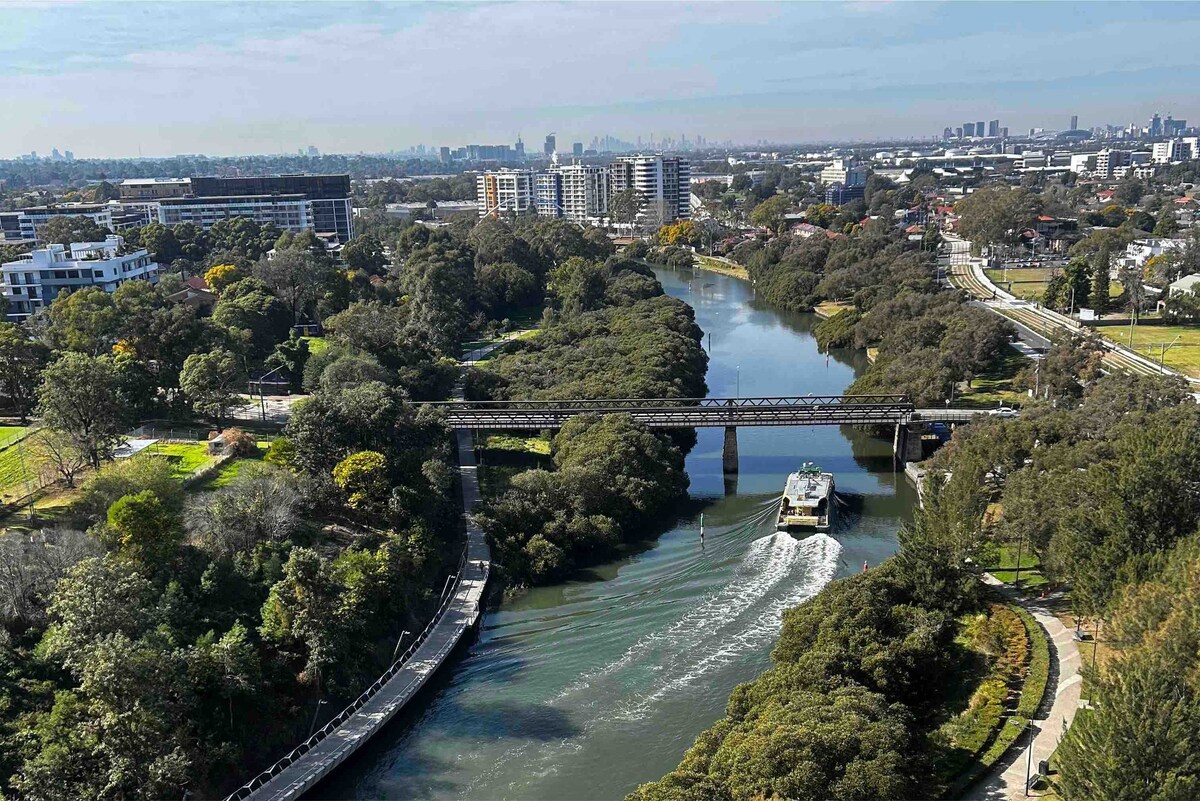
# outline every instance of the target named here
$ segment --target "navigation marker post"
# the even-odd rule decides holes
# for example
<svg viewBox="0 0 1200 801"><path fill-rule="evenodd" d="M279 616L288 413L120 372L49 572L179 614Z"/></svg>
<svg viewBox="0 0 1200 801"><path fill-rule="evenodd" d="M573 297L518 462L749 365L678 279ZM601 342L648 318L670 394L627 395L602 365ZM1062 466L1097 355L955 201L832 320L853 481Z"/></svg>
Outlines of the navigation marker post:
<svg viewBox="0 0 1200 801"><path fill-rule="evenodd" d="M702 544L704 540L704 516L701 512L700 517L699 536Z"/></svg>

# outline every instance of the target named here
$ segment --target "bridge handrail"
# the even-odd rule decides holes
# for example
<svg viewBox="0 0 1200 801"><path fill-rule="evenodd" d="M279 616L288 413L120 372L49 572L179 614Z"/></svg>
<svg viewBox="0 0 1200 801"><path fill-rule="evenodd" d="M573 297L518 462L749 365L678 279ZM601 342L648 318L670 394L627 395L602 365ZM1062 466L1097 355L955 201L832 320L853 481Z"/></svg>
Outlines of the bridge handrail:
<svg viewBox="0 0 1200 801"><path fill-rule="evenodd" d="M226 801L240 801L247 798L256 790L262 787L301 756L330 735L377 694L407 663L447 612L461 585L467 558L467 549L465 545L454 575L454 583L445 589L438 609L423 630L374 682L336 716L278 760L226 797Z"/></svg>
<svg viewBox="0 0 1200 801"><path fill-rule="evenodd" d="M739 408L817 406L868 407L900 407L909 411L914 407L906 395L871 394L867 395L823 395L720 398L637 398L533 400L528 399L504 400L431 401L415 405L448 410L516 410L531 409L552 411L585 409L599 411L618 411L626 409L687 408L730 407Z"/></svg>

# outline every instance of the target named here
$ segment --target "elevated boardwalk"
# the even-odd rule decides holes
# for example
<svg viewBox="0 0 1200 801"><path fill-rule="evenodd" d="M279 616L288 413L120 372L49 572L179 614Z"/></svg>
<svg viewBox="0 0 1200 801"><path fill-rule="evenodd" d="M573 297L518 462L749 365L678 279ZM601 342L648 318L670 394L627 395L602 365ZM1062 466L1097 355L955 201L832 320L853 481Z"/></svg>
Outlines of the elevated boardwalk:
<svg viewBox="0 0 1200 801"><path fill-rule="evenodd" d="M449 594L425 630L377 681L354 702L291 752L230 795L226 801L293 801L312 788L372 737L414 697L479 620L484 591L490 572L490 552L484 532L473 521L469 513L481 499L470 430L458 430L456 436L467 542L464 556ZM467 358L474 362L502 342L470 353Z"/></svg>
<svg viewBox="0 0 1200 801"><path fill-rule="evenodd" d="M440 410L448 427L460 430L496 429L535 430L559 428L572 417L581 414L628 413L634 420L653 428L832 425L905 425L920 422L968 422L977 416L989 414L987 410L937 408L917 409L903 396L881 395L819 396L728 398L568 400L564 401L460 401L423 404Z"/></svg>

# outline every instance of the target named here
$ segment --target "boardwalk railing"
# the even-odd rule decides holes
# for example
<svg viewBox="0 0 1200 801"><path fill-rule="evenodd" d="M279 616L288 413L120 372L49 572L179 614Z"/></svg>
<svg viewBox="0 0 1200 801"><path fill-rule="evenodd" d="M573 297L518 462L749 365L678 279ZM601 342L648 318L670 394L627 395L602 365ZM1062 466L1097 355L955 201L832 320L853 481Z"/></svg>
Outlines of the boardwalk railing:
<svg viewBox="0 0 1200 801"><path fill-rule="evenodd" d="M453 577L453 583L448 578L439 607L427 625L405 650L374 682L336 716L277 761L228 796L226 801L238 801L249 798L254 792L268 783L281 772L333 733L346 721L382 690L387 684L406 664L425 641L449 608L460 586L467 557L467 550L465 547Z"/></svg>

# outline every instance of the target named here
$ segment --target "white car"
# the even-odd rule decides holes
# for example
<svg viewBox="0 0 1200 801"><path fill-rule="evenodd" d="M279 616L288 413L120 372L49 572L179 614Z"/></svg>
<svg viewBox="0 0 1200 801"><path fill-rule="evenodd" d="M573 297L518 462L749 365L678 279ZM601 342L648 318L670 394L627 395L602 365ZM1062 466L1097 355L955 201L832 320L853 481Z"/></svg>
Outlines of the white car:
<svg viewBox="0 0 1200 801"><path fill-rule="evenodd" d="M1017 410L1011 407L1001 406L989 412L992 416L1003 418L1014 418L1018 416Z"/></svg>

